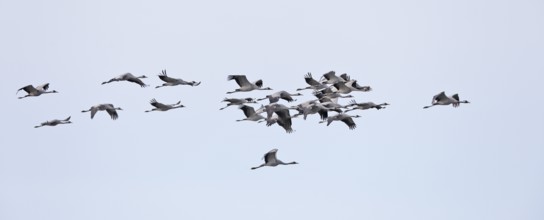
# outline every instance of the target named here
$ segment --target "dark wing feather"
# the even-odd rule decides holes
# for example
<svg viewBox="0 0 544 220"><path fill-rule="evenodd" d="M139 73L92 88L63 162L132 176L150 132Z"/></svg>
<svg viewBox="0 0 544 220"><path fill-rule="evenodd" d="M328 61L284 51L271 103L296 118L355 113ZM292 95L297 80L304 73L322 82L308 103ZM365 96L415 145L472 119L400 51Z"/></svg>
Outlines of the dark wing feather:
<svg viewBox="0 0 544 220"><path fill-rule="evenodd" d="M127 79L127 81L132 82L138 84L142 87L146 87L147 86L143 81L138 78L131 78Z"/></svg>
<svg viewBox="0 0 544 220"><path fill-rule="evenodd" d="M227 78L227 80L231 80L234 79L239 86L242 87L251 83L248 81L246 76L244 75L229 75Z"/></svg>
<svg viewBox="0 0 544 220"><path fill-rule="evenodd" d="M355 123L351 117L346 117L341 120L341 121L345 123L349 128L350 129L354 129L356 128L356 124Z"/></svg>
<svg viewBox="0 0 544 220"><path fill-rule="evenodd" d="M161 108L167 108L168 106L164 104L157 101L155 100L157 99L152 99L150 102L151 105L157 108L163 109Z"/></svg>
<svg viewBox="0 0 544 220"><path fill-rule="evenodd" d="M248 118L255 114L255 111L253 107L245 105L241 105L243 106L239 107L244 113L244 115Z"/></svg>
<svg viewBox="0 0 544 220"><path fill-rule="evenodd" d="M280 94L280 98L281 98L289 102L295 101L294 100L289 93L288 93L284 91L283 90Z"/></svg>
<svg viewBox="0 0 544 220"><path fill-rule="evenodd" d="M23 90L28 93L31 94L29 93L33 93L37 92L37 89L35 88L31 85L27 85L27 86L21 88L17 90L17 94L20 90Z"/></svg>
<svg viewBox="0 0 544 220"><path fill-rule="evenodd" d="M306 83L310 85L311 86L318 86L322 84L320 83L312 77L311 73L307 73L309 74L306 74L304 78L305 78Z"/></svg>
<svg viewBox="0 0 544 220"><path fill-rule="evenodd" d="M330 71L328 72L324 74L323 73L323 77L327 79L328 80L329 80L335 75L335 71Z"/></svg>
<svg viewBox="0 0 544 220"><path fill-rule="evenodd" d="M44 91L48 90L49 86L49 83L44 83L46 84L41 85L35 88L38 89L43 89Z"/></svg>
<svg viewBox="0 0 544 220"><path fill-rule="evenodd" d="M274 149L270 151L263 156L263 157L265 161L265 163L268 163L270 161L276 161L277 159L276 160L276 155L277 149Z"/></svg>
<svg viewBox="0 0 544 220"><path fill-rule="evenodd" d="M256 81L255 84L257 87L261 88L263 85L263 81L260 79Z"/></svg>
<svg viewBox="0 0 544 220"><path fill-rule="evenodd" d="M350 76L346 73L344 73L339 76L346 81L350 81Z"/></svg>
<svg viewBox="0 0 544 220"><path fill-rule="evenodd" d="M118 115L115 109L111 108L107 108L109 109L106 109L107 113L110 115L113 120L116 120L118 117Z"/></svg>
<svg viewBox="0 0 544 220"><path fill-rule="evenodd" d="M176 82L177 80L168 76L167 75L166 70L163 70L160 75L157 76L163 81L166 82Z"/></svg>
<svg viewBox="0 0 544 220"><path fill-rule="evenodd" d="M454 94L453 96L452 94L452 98L453 98L457 101L461 100L459 99L459 95L458 94Z"/></svg>

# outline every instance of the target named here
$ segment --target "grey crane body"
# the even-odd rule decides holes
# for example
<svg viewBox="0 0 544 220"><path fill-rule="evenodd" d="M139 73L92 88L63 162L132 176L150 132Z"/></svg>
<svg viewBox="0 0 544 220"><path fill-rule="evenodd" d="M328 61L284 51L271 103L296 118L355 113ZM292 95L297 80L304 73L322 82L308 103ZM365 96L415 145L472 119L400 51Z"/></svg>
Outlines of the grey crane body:
<svg viewBox="0 0 544 220"><path fill-rule="evenodd" d="M352 91L356 91L367 92L372 90L373 89L369 86L360 86L357 82L357 80L351 79L351 77L345 73L339 76L343 79L344 79L345 83L345 85L351 89Z"/></svg>
<svg viewBox="0 0 544 220"><path fill-rule="evenodd" d="M266 118L260 114L263 113L263 109L259 109L257 112L253 107L247 105L243 105L238 108L241 109L246 117L246 118L238 120L236 120L237 122L244 121L255 121L259 123L260 123L266 120Z"/></svg>
<svg viewBox="0 0 544 220"><path fill-rule="evenodd" d="M192 86L196 86L200 85L201 82L191 81L186 81L182 79L178 78L173 78L168 76L166 72L166 70L162 70L161 74L158 75L158 76L161 80L165 82L161 86L157 86L154 88L158 88L166 86L188 85Z"/></svg>
<svg viewBox="0 0 544 220"><path fill-rule="evenodd" d="M176 102L178 103L172 104L164 104L159 102L155 99L153 98L150 102L151 105L156 107L150 110L146 110L145 112L159 111L166 111L177 108L181 108L186 107L180 103L182 102L180 101Z"/></svg>
<svg viewBox="0 0 544 220"><path fill-rule="evenodd" d="M44 122L37 126L33 126L36 128L38 128L44 126L55 126L61 124L68 124L73 123L70 120L71 116L68 117L68 118L60 120L58 119L56 119Z"/></svg>
<svg viewBox="0 0 544 220"><path fill-rule="evenodd" d="M267 153L263 156L263 158L265 161L264 163L259 166L250 168L253 170L266 166L275 167L279 165L289 165L298 164L298 163L294 161L292 162L286 163L278 159L277 160L276 154L278 150L279 149L273 149Z"/></svg>
<svg viewBox="0 0 544 220"><path fill-rule="evenodd" d="M450 97L446 96L445 92L443 90L442 92L434 96L433 97L432 102L430 106L425 106L422 108L428 108L432 107L436 105L450 105L450 104L454 107L460 107L458 106L462 103L470 103L469 101L465 100L460 101L458 94L455 94Z"/></svg>
<svg viewBox="0 0 544 220"><path fill-rule="evenodd" d="M39 96L43 94L54 93L59 93L55 90L49 91L47 91L49 87L49 83L45 83L45 84L35 87L31 85L28 85L17 90L16 95L19 91L23 90L28 93L27 94L27 95L21 97L17 97L20 99L28 97L34 97Z"/></svg>
<svg viewBox="0 0 544 220"><path fill-rule="evenodd" d="M329 87L329 89L320 90L316 91L313 92L313 95L319 99L326 98L324 97L329 98L335 102L337 102L338 98L353 98L353 96L348 94L349 95L343 95L340 93L336 91L332 91Z"/></svg>
<svg viewBox="0 0 544 220"><path fill-rule="evenodd" d="M124 81L126 81L138 84L139 85L143 88L149 86L146 84L141 80L139 79L144 78L148 78L144 75L140 76L137 77L130 73L125 73L109 80L109 81L102 82L102 85L113 82Z"/></svg>
<svg viewBox="0 0 544 220"><path fill-rule="evenodd" d="M344 82L346 81L342 78L338 76L335 75L337 74L333 71L330 71L322 75L320 82L328 84L334 84L338 82Z"/></svg>
<svg viewBox="0 0 544 220"><path fill-rule="evenodd" d="M276 103L272 103L274 104L267 105L265 106L265 110L267 113L267 126L271 126L272 124L276 123L283 128L284 128L287 133L291 133L293 132L292 125L291 114L290 116L289 108L284 105ZM272 118L273 114L276 114L278 118L274 119Z"/></svg>
<svg viewBox="0 0 544 220"><path fill-rule="evenodd" d="M237 92L246 92L256 90L273 90L269 87L267 87L263 88L263 82L262 80L258 80L253 83L249 82L246 76L244 75L229 75L226 80L235 80L239 86L241 88L236 89L232 91L226 93L229 94Z"/></svg>
<svg viewBox="0 0 544 220"><path fill-rule="evenodd" d="M242 105L248 103L257 103L257 101L255 99L251 98L226 98L221 102L228 102L226 106L219 109L222 110L226 108L233 105Z"/></svg>
<svg viewBox="0 0 544 220"><path fill-rule="evenodd" d="M328 112L331 111L336 111L340 113L342 112L342 110L335 108L330 108L326 107L317 100L311 100L300 104L296 106L291 107L290 109L294 109L298 111L298 113L293 116L293 118L298 116L303 115L303 119L306 120L307 116L311 114L316 114L316 113L320 115L321 120L325 120L328 116Z"/></svg>
<svg viewBox="0 0 544 220"><path fill-rule="evenodd" d="M346 94L348 94L354 91L361 91L347 85L346 82L336 82L338 83L334 83L333 86L336 90L337 93Z"/></svg>
<svg viewBox="0 0 544 220"><path fill-rule="evenodd" d="M123 110L122 108L118 107L114 107L114 105L112 104L107 104L109 103L105 104L99 104L91 107L90 109L86 110L82 110L83 113L87 112L91 112L91 119L93 119L95 115L98 111L106 111L110 116L112 120L116 120L118 118L118 114L116 110Z"/></svg>
<svg viewBox="0 0 544 220"><path fill-rule="evenodd" d="M331 111L335 111L339 113L343 112L342 111L340 108L333 106L331 108L330 104L329 106L325 105L322 103L317 102L304 109L303 113L305 121L306 119L308 114L314 114L318 113L320 116L321 120L326 120L328 117L328 112Z"/></svg>
<svg viewBox="0 0 544 220"><path fill-rule="evenodd" d="M309 89L318 90L327 88L328 86L326 83L317 81L312 77L311 73L308 72L304 77L305 79L305 81L309 86L302 88L297 89L296 91L299 91Z"/></svg>
<svg viewBox="0 0 544 220"><path fill-rule="evenodd" d="M353 122L353 118L357 118L362 116L357 115L351 116L344 113L339 113L339 114L332 116L328 117L326 122L328 127L333 121L341 121L345 123L351 131L352 130L356 128L356 125L354 121ZM326 121L321 121L318 123L323 123Z"/></svg>
<svg viewBox="0 0 544 220"><path fill-rule="evenodd" d="M300 96L304 95L300 93L296 93L292 94L288 92L282 90L266 96L265 98L257 99L257 101L266 100L264 99L269 99L269 103L275 103L282 99L286 100L288 102L292 102L297 100L295 99L293 99L292 96Z"/></svg>
<svg viewBox="0 0 544 220"><path fill-rule="evenodd" d="M357 103L355 100L351 100L349 104L345 107L353 107L350 109L348 109L344 112L347 112L359 109L360 110L365 110L369 109L374 108L378 110L383 109L381 108L386 108L387 105L389 105L388 103L376 104L372 102Z"/></svg>

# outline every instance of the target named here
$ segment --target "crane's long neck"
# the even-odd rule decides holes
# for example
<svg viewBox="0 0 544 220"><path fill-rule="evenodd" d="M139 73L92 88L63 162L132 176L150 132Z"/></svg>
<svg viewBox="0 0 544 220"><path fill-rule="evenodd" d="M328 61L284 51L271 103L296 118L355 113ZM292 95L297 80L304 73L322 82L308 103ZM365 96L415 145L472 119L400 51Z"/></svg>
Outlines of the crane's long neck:
<svg viewBox="0 0 544 220"><path fill-rule="evenodd" d="M284 165L290 165L297 164L297 162L293 161L294 162L285 163L281 161L279 161L279 164Z"/></svg>
<svg viewBox="0 0 544 220"><path fill-rule="evenodd" d="M266 165L264 164L261 165L256 167L253 167L251 168L252 170L260 168Z"/></svg>

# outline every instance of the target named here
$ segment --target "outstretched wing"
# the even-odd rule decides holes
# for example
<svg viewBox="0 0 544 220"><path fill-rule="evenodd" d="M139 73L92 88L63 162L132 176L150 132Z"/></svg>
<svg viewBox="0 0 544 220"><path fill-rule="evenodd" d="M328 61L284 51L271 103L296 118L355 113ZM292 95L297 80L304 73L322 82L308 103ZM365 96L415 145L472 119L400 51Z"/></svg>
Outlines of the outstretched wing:
<svg viewBox="0 0 544 220"><path fill-rule="evenodd" d="M277 161L276 154L278 150L279 149L272 149L272 150L265 154L263 157L265 161L265 163L269 163L270 162L275 163L276 159Z"/></svg>
<svg viewBox="0 0 544 220"><path fill-rule="evenodd" d="M453 97L456 101L460 101L459 96L458 94L454 94L453 96L452 94L452 99Z"/></svg>
<svg viewBox="0 0 544 220"><path fill-rule="evenodd" d="M292 120L288 109L282 109L274 112L278 115L278 119L277 123L285 129L288 133L292 132L292 127L291 129L292 124Z"/></svg>
<svg viewBox="0 0 544 220"><path fill-rule="evenodd" d="M345 123L349 128L351 130L356 128L356 125L354 121L351 117L346 117L341 120L341 121Z"/></svg>
<svg viewBox="0 0 544 220"><path fill-rule="evenodd" d="M157 101L155 101L157 100L153 98L150 102L151 105L155 107L160 109L167 108L168 106L164 104Z"/></svg>
<svg viewBox="0 0 544 220"><path fill-rule="evenodd" d="M350 86L358 90L362 91L367 92L372 90L370 86L360 86L357 82L357 80L354 80L353 82L352 80Z"/></svg>
<svg viewBox="0 0 544 220"><path fill-rule="evenodd" d="M442 91L442 92L434 96L433 97L432 104L433 104L440 101L441 100L447 99L447 96L446 96L444 91Z"/></svg>
<svg viewBox="0 0 544 220"><path fill-rule="evenodd" d="M24 87L23 87L19 89L18 89L16 94L21 90L23 90L28 93L29 93L29 94L38 92L36 88L35 89L32 85L28 85Z"/></svg>
<svg viewBox="0 0 544 220"><path fill-rule="evenodd" d="M92 107L91 110L91 119L93 119L98 110L98 108L96 107Z"/></svg>
<svg viewBox="0 0 544 220"><path fill-rule="evenodd" d="M118 115L115 109L113 108L110 108L106 109L107 112L111 117L114 121L115 120L118 118Z"/></svg>
<svg viewBox="0 0 544 220"><path fill-rule="evenodd" d="M335 71L330 71L328 72L324 74L323 74L322 78L323 77L328 80L330 80L336 76L335 73Z"/></svg>
<svg viewBox="0 0 544 220"><path fill-rule="evenodd" d="M250 84L250 83L247 79L245 75L229 75L227 78L227 80L232 80L233 78L240 87L249 86Z"/></svg>
<svg viewBox="0 0 544 220"><path fill-rule="evenodd" d="M309 72L303 77L305 78L305 82L311 86L318 86L322 84L318 82L318 81L313 78L310 72Z"/></svg>
<svg viewBox="0 0 544 220"><path fill-rule="evenodd" d="M36 88L37 90L41 90L45 91L48 90L49 86L49 83L45 83L45 84L37 86Z"/></svg>
<svg viewBox="0 0 544 220"><path fill-rule="evenodd" d="M285 91L281 91L279 95L281 96L278 96L282 99L286 100L286 101L290 102L294 101L294 100L289 93Z"/></svg>
<svg viewBox="0 0 544 220"><path fill-rule="evenodd" d="M138 84L142 87L146 87L147 85L141 80L138 78L135 77L127 79L127 81L132 82Z"/></svg>
<svg viewBox="0 0 544 220"><path fill-rule="evenodd" d="M248 118L254 115L255 113L255 111L253 107L245 105L242 105L242 106L238 108L241 109L244 113L244 115Z"/></svg>
<svg viewBox="0 0 544 220"><path fill-rule="evenodd" d="M172 83L178 81L174 78L172 78L167 75L166 70L162 70L161 74L157 76L161 79L161 80L165 82L169 82Z"/></svg>
<svg viewBox="0 0 544 220"><path fill-rule="evenodd" d="M351 89L347 86L346 85L344 82L338 82L333 84L333 88L334 86L337 90L338 91L342 93L347 93L351 92Z"/></svg>
<svg viewBox="0 0 544 220"><path fill-rule="evenodd" d="M256 81L255 84L257 87L261 88L263 85L263 81L260 79Z"/></svg>
<svg viewBox="0 0 544 220"><path fill-rule="evenodd" d="M346 81L350 81L350 76L346 73L344 73L339 76Z"/></svg>

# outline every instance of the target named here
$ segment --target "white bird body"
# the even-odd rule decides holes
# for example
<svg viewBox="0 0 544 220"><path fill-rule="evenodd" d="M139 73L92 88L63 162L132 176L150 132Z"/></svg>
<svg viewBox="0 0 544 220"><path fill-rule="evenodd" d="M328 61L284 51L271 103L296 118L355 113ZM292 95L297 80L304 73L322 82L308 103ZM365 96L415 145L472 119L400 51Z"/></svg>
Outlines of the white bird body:
<svg viewBox="0 0 544 220"><path fill-rule="evenodd" d="M93 119L95 115L98 111L105 111L110 115L111 119L116 120L118 117L117 111L115 110L124 110L119 107L114 107L114 105L112 104L99 104L94 106L93 106L88 110L82 110L83 114L85 112L91 112L91 119Z"/></svg>
<svg viewBox="0 0 544 220"><path fill-rule="evenodd" d="M174 78L170 77L167 75L166 70L162 70L162 73L159 75L158 76L161 80L165 82L160 86L156 86L156 88L158 88L166 86L188 85L192 86L196 86L200 85L201 82L191 81L186 81L182 79L178 78Z"/></svg>
<svg viewBox="0 0 544 220"><path fill-rule="evenodd" d="M265 161L262 165L255 167L250 168L253 170L266 166L274 167L280 165L287 165L298 164L297 162L293 161L294 162L285 163L282 161L278 159L277 160L276 154L278 150L279 149L273 149L267 153L263 156L263 158Z"/></svg>
<svg viewBox="0 0 544 220"><path fill-rule="evenodd" d="M70 116L67 118L62 120L56 119L44 122L37 126L34 127L37 128L44 126L55 126L61 124L70 124L71 122L70 120L71 116Z"/></svg>
<svg viewBox="0 0 544 220"><path fill-rule="evenodd" d="M457 107L461 104L459 103L470 103L470 102L466 100L460 101L459 98L458 94L455 94L450 97L446 96L445 92L443 90L442 92L434 96L433 97L432 102L430 106L425 106L422 108L427 108L432 107L436 105L448 105L452 104L453 107Z"/></svg>
<svg viewBox="0 0 544 220"><path fill-rule="evenodd" d="M233 90L235 91L227 92L227 94L229 94L237 92L246 92L256 90L272 90L272 89L268 87L264 88L261 86L263 86L263 82L262 80L258 80L253 83L249 82L246 76L244 75L229 75L226 80L232 80L234 79L236 81L240 88Z"/></svg>
<svg viewBox="0 0 544 220"><path fill-rule="evenodd" d="M132 82L137 84L141 86L143 88L149 86L146 84L141 80L139 79L144 78L148 78L144 75L140 76L137 77L130 73L126 73L118 76L109 80L109 81L102 82L102 85L113 82L124 81Z"/></svg>
<svg viewBox="0 0 544 220"><path fill-rule="evenodd" d="M150 102L151 105L156 107L150 110L146 110L145 112L159 111L166 111L177 108L182 108L186 106L179 104L182 102L180 101L176 102L178 103L172 104L164 104L159 102L155 99L153 98Z"/></svg>
<svg viewBox="0 0 544 220"><path fill-rule="evenodd" d="M26 93L27 91L27 95L21 97L17 97L20 99L28 97L32 97L39 96L43 94L52 93L59 93L55 90L49 91L47 91L49 87L49 83L45 83L45 84L35 87L31 85L28 85L17 90L16 95L20 90L24 90Z"/></svg>

